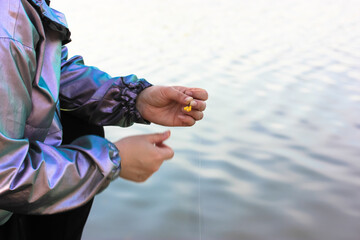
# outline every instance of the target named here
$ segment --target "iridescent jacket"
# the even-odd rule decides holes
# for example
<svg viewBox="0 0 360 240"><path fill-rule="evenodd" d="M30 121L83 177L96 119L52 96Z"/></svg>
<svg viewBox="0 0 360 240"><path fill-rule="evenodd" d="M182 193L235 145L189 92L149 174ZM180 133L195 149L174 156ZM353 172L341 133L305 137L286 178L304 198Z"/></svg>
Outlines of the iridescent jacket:
<svg viewBox="0 0 360 240"><path fill-rule="evenodd" d="M114 78L94 67L84 66L82 57L78 56L68 59L68 51L63 45L70 41L70 34L63 14L51 9L44 0L0 0L0 201L0 224L6 222L13 212L35 214L50 214L71 209L84 204L100 191L104 189L120 170L120 158L116 147L106 139L92 135L80 137L68 145L62 145L62 129L60 121L60 107L97 125L110 125L129 126L135 122L146 123L134 106L138 94L151 84L142 79L137 79L134 75Z"/></svg>

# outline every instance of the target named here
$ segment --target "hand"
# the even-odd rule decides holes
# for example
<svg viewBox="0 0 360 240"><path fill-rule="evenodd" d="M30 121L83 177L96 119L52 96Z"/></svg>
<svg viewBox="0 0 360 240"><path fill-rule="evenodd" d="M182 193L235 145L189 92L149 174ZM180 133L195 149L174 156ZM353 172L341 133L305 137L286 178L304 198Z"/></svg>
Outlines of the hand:
<svg viewBox="0 0 360 240"><path fill-rule="evenodd" d="M154 134L142 135L128 137L115 142L115 144L119 150L119 152L121 159L121 168L119 176L125 179L137 182L143 182L148 179L151 175L159 169L164 160L172 158L174 154L173 150L162 142L170 137L170 131L166 131L168 132Z"/></svg>
<svg viewBox="0 0 360 240"><path fill-rule="evenodd" d="M140 93L137 99L136 106L143 118L154 123L166 126L191 126L195 124L195 122L203 118L203 112L206 107L206 101L208 97L206 90L198 88L190 88L177 86L173 87L159 86L154 86L147 88ZM193 109L189 112L185 112L184 107L190 103Z"/></svg>

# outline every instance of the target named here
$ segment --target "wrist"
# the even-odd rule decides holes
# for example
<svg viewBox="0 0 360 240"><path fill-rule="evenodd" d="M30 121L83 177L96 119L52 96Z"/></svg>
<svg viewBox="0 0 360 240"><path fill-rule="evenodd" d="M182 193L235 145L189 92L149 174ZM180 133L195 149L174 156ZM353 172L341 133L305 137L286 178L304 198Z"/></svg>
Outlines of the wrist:
<svg viewBox="0 0 360 240"><path fill-rule="evenodd" d="M142 90L138 95L136 99L135 107L136 109L144 120L149 122L150 121L146 120L146 110L145 108L147 100L146 101L147 97L148 99L149 93L153 87L152 85Z"/></svg>

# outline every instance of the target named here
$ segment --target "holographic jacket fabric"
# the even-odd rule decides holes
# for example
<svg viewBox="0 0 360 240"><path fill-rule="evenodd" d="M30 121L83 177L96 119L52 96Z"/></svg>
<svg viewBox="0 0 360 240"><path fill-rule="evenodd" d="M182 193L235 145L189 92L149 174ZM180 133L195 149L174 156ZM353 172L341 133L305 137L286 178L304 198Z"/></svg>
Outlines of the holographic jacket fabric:
<svg viewBox="0 0 360 240"><path fill-rule="evenodd" d="M50 214L72 209L85 203L108 185L111 180L117 176L120 170L120 159L117 148L106 139L96 136L82 136L68 145L62 145L62 133L60 108L84 119L88 119L91 123L104 126L109 125L129 126L135 122L147 123L135 108L136 97L145 88L151 86L148 82L133 75L113 78L96 68L85 66L82 57L78 56L68 59L68 52L64 45L70 41L70 33L63 14L50 8L44 0L0 0L0 201L0 224L6 222L13 212L33 214Z"/></svg>

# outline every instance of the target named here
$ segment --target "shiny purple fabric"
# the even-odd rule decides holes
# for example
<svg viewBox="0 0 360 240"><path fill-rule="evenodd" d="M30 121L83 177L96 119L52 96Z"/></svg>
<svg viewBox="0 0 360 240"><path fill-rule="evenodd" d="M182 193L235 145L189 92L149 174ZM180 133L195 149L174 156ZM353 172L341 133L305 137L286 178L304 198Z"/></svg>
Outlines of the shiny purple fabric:
<svg viewBox="0 0 360 240"><path fill-rule="evenodd" d="M111 125L118 125L124 127L132 126L133 122L147 124L148 122L143 119L140 114L135 108L137 95L144 89L152 85L143 79L139 79L134 75L112 78L107 74L94 67L88 67L84 68L84 63L82 57L76 56L66 61L68 53L64 46L62 53L62 60L60 90L60 105L62 110L70 111L71 113L89 120L92 124L104 126Z"/></svg>
<svg viewBox="0 0 360 240"><path fill-rule="evenodd" d="M111 180L117 176L120 170L120 158L116 147L106 139L95 136L84 136L77 139L69 145L61 145L62 135L60 108L98 125L110 125L129 126L135 122L147 123L135 108L136 97L145 88L151 86L148 82L133 75L114 78L94 67L85 66L81 57L68 58L67 49L62 45L70 41L70 34L63 15L52 9L42 0L0 0L0 156L0 224L4 223L13 212L36 214L50 214L72 209L85 203L108 185Z"/></svg>

